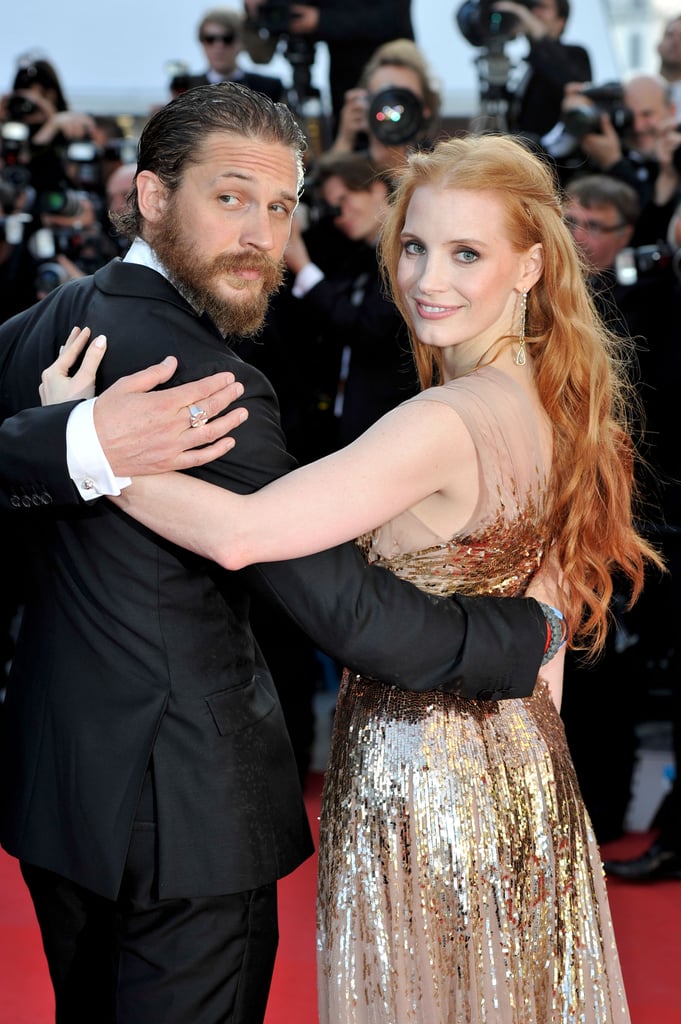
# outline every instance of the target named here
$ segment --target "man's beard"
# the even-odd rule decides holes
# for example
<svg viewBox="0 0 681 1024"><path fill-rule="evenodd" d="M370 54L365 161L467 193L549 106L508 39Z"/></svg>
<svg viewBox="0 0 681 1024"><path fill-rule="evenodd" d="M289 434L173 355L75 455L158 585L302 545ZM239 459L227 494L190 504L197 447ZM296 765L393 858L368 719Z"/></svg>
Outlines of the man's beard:
<svg viewBox="0 0 681 1024"><path fill-rule="evenodd" d="M208 314L222 334L246 337L257 334L263 327L270 297L282 284L285 267L283 261L276 262L265 254L257 251L206 258L197 244L190 244L184 235L172 202L161 222L147 226L147 239L166 271L170 280L197 312ZM217 284L226 274L233 274L245 270L259 270L262 276L258 281L249 281L233 276L230 282L231 288L246 291L259 286L258 292L240 302L224 298L218 293Z"/></svg>

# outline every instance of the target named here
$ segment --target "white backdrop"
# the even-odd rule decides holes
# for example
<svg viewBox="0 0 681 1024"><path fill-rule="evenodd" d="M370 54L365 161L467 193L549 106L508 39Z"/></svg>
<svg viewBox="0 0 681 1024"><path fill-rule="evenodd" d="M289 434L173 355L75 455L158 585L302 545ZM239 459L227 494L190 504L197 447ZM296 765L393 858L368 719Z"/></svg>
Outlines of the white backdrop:
<svg viewBox="0 0 681 1024"><path fill-rule="evenodd" d="M11 4L11 18L7 10L0 36L0 91L7 91L13 78L17 56L35 50L55 63L72 107L94 113L146 113L152 105L166 101L168 76L164 67L169 60L185 60L196 72L204 67L202 51L194 36L202 13L213 5L211 0L118 0L110 5L90 0L26 0ZM426 54L443 91L446 113L458 113L473 110L478 87L473 59L477 52L461 37L453 17L462 0L413 0L412 7L418 43ZM564 39L585 45L590 52L596 82L619 77L599 0L573 0L571 16ZM319 45L312 79L323 90L326 71L325 48ZM275 73L290 83L290 69L285 59L278 57L261 71ZM241 7L235 0L228 0L228 6ZM510 52L515 57L525 44Z"/></svg>

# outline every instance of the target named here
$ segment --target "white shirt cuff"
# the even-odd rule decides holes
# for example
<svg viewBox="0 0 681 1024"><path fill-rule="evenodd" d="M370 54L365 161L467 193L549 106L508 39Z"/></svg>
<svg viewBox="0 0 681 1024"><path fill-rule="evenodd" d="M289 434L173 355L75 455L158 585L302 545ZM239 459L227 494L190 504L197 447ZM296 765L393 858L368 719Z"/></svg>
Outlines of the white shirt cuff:
<svg viewBox="0 0 681 1024"><path fill-rule="evenodd" d="M297 298L302 298L326 276L321 269L313 263L307 263L296 276L292 289L293 296Z"/></svg>
<svg viewBox="0 0 681 1024"><path fill-rule="evenodd" d="M66 428L67 463L70 476L84 501L90 501L103 496L120 494L122 489L131 484L131 479L115 476L101 446L95 429L93 412L96 399L92 398L78 404L69 415Z"/></svg>

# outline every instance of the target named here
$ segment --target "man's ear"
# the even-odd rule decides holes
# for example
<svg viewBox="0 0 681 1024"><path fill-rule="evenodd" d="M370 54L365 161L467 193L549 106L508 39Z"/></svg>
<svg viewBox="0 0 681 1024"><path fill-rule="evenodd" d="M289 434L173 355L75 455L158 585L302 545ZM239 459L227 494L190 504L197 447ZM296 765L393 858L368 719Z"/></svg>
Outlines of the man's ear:
<svg viewBox="0 0 681 1024"><path fill-rule="evenodd" d="M143 218L150 223L156 223L162 218L167 204L168 190L156 174L150 171L144 170L137 174L136 183L139 209Z"/></svg>

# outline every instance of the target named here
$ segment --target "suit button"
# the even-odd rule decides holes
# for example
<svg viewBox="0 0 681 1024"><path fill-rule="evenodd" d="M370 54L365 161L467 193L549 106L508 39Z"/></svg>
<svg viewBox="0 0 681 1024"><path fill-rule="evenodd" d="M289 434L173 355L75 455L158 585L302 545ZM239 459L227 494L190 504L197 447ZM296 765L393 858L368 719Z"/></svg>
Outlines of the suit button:
<svg viewBox="0 0 681 1024"><path fill-rule="evenodd" d="M21 502L22 506L26 508L30 508L32 504L31 498L27 495L26 495L21 498Z"/></svg>
<svg viewBox="0 0 681 1024"><path fill-rule="evenodd" d="M21 502L20 498L16 495L11 495L10 499L10 503L12 507L17 508L21 507Z"/></svg>
<svg viewBox="0 0 681 1024"><path fill-rule="evenodd" d="M52 504L52 500L51 496L47 493L40 494L40 503L43 505L48 505Z"/></svg>
<svg viewBox="0 0 681 1024"><path fill-rule="evenodd" d="M41 504L41 500L40 496L36 494L37 495L33 495L32 499L32 503L34 506L38 506Z"/></svg>

